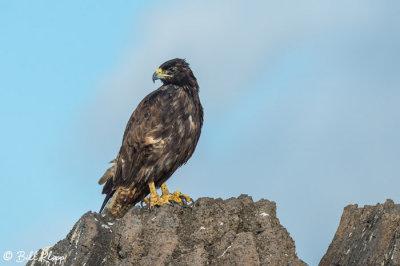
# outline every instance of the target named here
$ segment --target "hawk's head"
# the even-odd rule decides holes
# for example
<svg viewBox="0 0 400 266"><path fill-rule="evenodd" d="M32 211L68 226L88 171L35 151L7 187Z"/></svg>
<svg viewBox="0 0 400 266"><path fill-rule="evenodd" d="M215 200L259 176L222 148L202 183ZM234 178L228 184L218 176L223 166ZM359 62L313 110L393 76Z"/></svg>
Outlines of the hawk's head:
<svg viewBox="0 0 400 266"><path fill-rule="evenodd" d="M160 79L164 84L185 85L193 86L197 86L197 82L190 68L188 63L183 59L176 58L165 62L155 71L152 78L154 83L156 79Z"/></svg>

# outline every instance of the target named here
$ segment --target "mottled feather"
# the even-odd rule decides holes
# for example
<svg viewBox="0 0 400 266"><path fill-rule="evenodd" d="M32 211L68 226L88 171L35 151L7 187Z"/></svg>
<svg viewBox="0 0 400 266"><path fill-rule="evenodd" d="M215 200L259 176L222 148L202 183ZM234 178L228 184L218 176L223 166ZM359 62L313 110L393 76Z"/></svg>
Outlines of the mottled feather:
<svg viewBox="0 0 400 266"><path fill-rule="evenodd" d="M102 209L106 206L107 213L113 218L121 217L130 207L142 200L149 193L148 182L155 182L157 188L164 182L183 164L187 162L193 153L199 139L203 122L203 111L198 94L199 88L197 81L187 63L181 59L173 59L160 66L167 74L168 78L161 79L164 85L145 97L139 104L128 121L124 134L122 144L114 165L107 170L98 183L104 184L103 191L106 196Z"/></svg>

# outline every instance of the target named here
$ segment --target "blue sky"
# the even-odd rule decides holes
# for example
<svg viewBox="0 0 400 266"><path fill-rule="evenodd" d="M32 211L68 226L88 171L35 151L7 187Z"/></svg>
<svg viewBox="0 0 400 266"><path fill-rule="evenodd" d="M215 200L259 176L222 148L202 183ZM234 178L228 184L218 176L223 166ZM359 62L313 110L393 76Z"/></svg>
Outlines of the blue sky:
<svg viewBox="0 0 400 266"><path fill-rule="evenodd" d="M203 132L195 154L168 182L171 190L180 189L195 198L205 196L226 198L246 193L256 199L264 198L277 202L278 217L295 241L299 257L315 266L326 250L339 223L343 207L349 204L375 204L389 198L399 203L400 136L400 51L400 5L395 1L355 1L257 2L184 2L180 1L135 3L131 1L67 1L1 1L0 6L0 115L2 130L0 134L1 198L3 205L0 252L23 250L28 251L51 245L64 237L83 213L89 210L97 211L103 199L97 181L118 151L126 122L139 101L159 84L152 84L152 72L167 59L178 57L186 58L198 79L205 116Z"/></svg>

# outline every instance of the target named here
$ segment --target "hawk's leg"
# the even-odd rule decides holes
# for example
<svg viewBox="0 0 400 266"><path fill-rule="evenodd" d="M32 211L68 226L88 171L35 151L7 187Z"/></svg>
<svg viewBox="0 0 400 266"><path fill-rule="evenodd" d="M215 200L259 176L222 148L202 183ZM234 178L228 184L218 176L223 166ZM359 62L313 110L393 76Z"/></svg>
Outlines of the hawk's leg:
<svg viewBox="0 0 400 266"><path fill-rule="evenodd" d="M165 183L164 182L161 186L162 194L161 198L163 198L169 201L179 203L183 202L184 204L188 203L192 204L193 202L193 200L188 196L184 194L179 191L175 191L175 192L171 194L168 190L168 189Z"/></svg>
<svg viewBox="0 0 400 266"><path fill-rule="evenodd" d="M161 187L162 194L161 197L158 195L155 187L154 181L149 183L150 192L150 196L144 199L144 201L149 208L151 209L155 206L169 205L172 203L180 203L192 205L194 202L190 197L178 191L175 191L175 192L171 194L168 189L165 183L162 184Z"/></svg>
<svg viewBox="0 0 400 266"><path fill-rule="evenodd" d="M150 182L149 184L150 192L150 196L144 199L145 202L149 207L151 209L155 206L161 206L166 204L168 205L172 204L167 199L160 197L157 193L154 182Z"/></svg>

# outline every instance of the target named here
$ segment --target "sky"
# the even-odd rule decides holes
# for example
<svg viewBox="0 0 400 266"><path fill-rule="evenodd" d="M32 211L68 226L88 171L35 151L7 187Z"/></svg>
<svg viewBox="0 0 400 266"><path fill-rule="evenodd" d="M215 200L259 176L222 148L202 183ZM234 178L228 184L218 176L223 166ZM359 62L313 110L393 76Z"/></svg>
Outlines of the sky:
<svg viewBox="0 0 400 266"><path fill-rule="evenodd" d="M400 3L395 1L241 1L112 1L0 1L0 74L0 199L3 204L0 234L0 264L12 265L13 261L2 261L4 251L29 251L54 244L65 237L76 221L87 211L97 211L104 199L97 182L119 150L126 123L140 100L161 84L152 84L151 75L165 60L178 57L188 60L200 86L200 96L205 112L203 131L195 153L186 165L179 169L168 182L170 190L178 189L196 199L200 197L229 198L249 193L255 201L263 198L276 202L278 218L295 242L298 256L311 265L316 265L326 251L339 224L343 209L347 204L374 205L390 198L399 204L400 170L400 30Z"/></svg>

